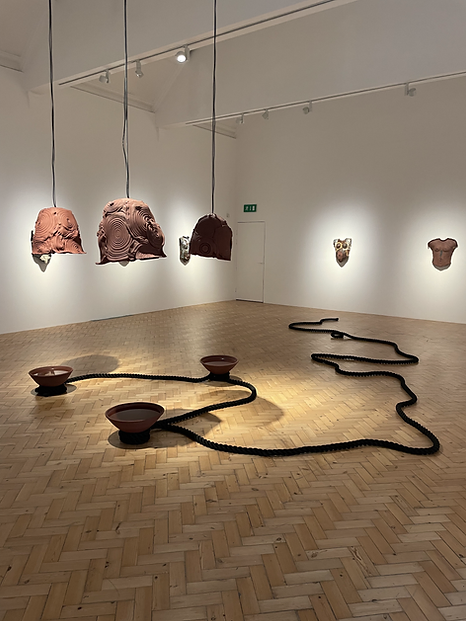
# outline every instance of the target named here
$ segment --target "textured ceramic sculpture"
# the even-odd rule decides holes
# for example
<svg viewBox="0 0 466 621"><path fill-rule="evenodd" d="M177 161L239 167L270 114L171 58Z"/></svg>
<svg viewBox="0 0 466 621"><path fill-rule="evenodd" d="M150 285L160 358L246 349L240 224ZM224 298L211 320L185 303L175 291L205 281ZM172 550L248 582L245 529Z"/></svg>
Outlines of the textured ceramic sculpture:
<svg viewBox="0 0 466 621"><path fill-rule="evenodd" d="M336 259L339 265L341 266L345 265L348 260L351 247L352 243L352 238L347 238L343 240L341 239L334 239L333 243L336 253Z"/></svg>
<svg viewBox="0 0 466 621"><path fill-rule="evenodd" d="M153 259L167 256L163 253L163 247L165 240L163 232L157 223L148 205L141 201L128 198L122 198L110 202L104 207L102 219L97 233L101 256L100 265L113 262Z"/></svg>
<svg viewBox="0 0 466 621"><path fill-rule="evenodd" d="M82 247L81 242L80 234L77 222L72 212L66 209L55 207L49 207L41 210L38 215L35 225L35 229L32 233L31 237L32 249L32 254L39 257L45 263L49 262L51 254L56 253L65 254L63 253L81 254L85 253Z"/></svg>
<svg viewBox="0 0 466 621"><path fill-rule="evenodd" d="M181 236L179 239L180 253L180 260L183 265L187 265L190 259L189 247L189 243L190 243L189 237L185 236Z"/></svg>
<svg viewBox="0 0 466 621"><path fill-rule="evenodd" d="M442 270L448 268L450 265L453 252L458 246L456 240L449 238L443 240L439 238L437 238L428 242L428 247L433 251L433 264L437 269Z"/></svg>
<svg viewBox="0 0 466 621"><path fill-rule="evenodd" d="M218 215L213 213L202 217L198 221L192 233L189 249L190 255L197 255L205 257L211 257L224 260L231 260L232 236L232 232L226 221Z"/></svg>

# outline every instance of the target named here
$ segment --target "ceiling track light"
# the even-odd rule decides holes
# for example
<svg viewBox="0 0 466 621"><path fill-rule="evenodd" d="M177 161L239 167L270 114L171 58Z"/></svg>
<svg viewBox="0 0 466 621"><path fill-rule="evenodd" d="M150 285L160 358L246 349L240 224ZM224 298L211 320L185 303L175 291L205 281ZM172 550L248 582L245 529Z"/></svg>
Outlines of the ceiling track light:
<svg viewBox="0 0 466 621"><path fill-rule="evenodd" d="M99 81L106 84L110 83L110 74L109 70L106 70L104 73L99 76Z"/></svg>
<svg viewBox="0 0 466 621"><path fill-rule="evenodd" d="M262 115L262 117L264 120L268 120L269 118L269 111L267 108Z"/></svg>
<svg viewBox="0 0 466 621"><path fill-rule="evenodd" d="M180 64L185 63L189 61L190 57L190 50L188 46L184 46L183 48L178 51L177 52L175 56L177 62L182 63Z"/></svg>
<svg viewBox="0 0 466 621"><path fill-rule="evenodd" d="M244 113L242 114L236 119L236 123L239 124L244 124Z"/></svg>
<svg viewBox="0 0 466 621"><path fill-rule="evenodd" d="M309 114L312 110L312 101L310 101L304 106L302 110L305 115Z"/></svg>
<svg viewBox="0 0 466 621"><path fill-rule="evenodd" d="M136 67L135 72L137 77L140 78L144 76L141 65L141 61L140 60L136 60Z"/></svg>
<svg viewBox="0 0 466 621"><path fill-rule="evenodd" d="M406 83L405 86L405 96L408 96L412 97L416 95L416 91L417 92L415 87L411 87L409 83Z"/></svg>

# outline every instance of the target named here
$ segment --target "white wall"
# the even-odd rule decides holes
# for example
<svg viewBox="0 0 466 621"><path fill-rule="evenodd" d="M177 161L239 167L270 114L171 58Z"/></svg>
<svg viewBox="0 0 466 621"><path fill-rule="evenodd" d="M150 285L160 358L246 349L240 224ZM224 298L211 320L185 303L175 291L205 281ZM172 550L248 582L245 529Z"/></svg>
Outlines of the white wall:
<svg viewBox="0 0 466 621"><path fill-rule="evenodd" d="M78 221L86 255L53 255L44 274L31 257L30 234L40 209L51 206L50 145L50 102L47 96L26 94L20 83L21 74L0 67L0 187L2 192L0 242L3 258L3 268L0 272L0 333L16 331L234 298L234 264L195 256L186 267L179 262L178 237L190 234L198 218L210 211L210 133L196 128L160 130L158 137L152 115L138 110L130 110L129 134L130 138L131 196L146 201L166 236L166 259L138 261L123 267L119 264L95 265L100 258L96 235L104 204L125 194L125 175L121 148L122 110L120 105L72 89L56 93L57 205L72 210ZM217 142L217 212L223 216L234 210L235 140L219 135Z"/></svg>
<svg viewBox="0 0 466 621"><path fill-rule="evenodd" d="M316 104L312 113L305 115L298 109L274 112L266 122L260 117L248 117L238 133L238 205L258 203L257 214L237 214L240 220L266 220L265 301L271 303L466 323L466 124L463 119L466 102L466 77L452 80L417 86L416 97L407 97L398 89ZM454 237L460 245L453 255L451 268L441 272L432 267L432 254L426 244L436 237ZM332 241L339 237L352 237L353 245L348 263L342 268L336 263Z"/></svg>

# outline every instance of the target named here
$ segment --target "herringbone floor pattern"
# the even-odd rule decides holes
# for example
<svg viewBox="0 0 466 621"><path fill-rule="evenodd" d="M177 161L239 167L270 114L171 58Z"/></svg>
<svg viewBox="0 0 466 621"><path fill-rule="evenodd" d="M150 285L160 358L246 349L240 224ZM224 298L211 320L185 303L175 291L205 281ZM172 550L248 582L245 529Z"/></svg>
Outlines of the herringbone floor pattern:
<svg viewBox="0 0 466 621"><path fill-rule="evenodd" d="M466 394L466 326L241 302L227 302L0 336L0 621L344 621L466 621L466 483L464 398ZM111 371L202 376L199 358L210 353L233 354L240 359L232 374L256 385L260 397L250 405L218 411L185 424L216 441L266 447L286 447L373 436L423 447L428 441L397 419L393 404L405 397L396 382L386 378L345 379L310 360L310 352L336 351L379 357L394 356L383 346L329 340L328 335L307 335L286 328L291 321L313 321L325 316L340 316L339 328L352 334L397 341L402 349L420 356L420 364L402 371L420 402L407 412L438 435L443 448L435 456L419 457L371 448L294 458L260 458L215 452L169 432L153 432L149 443L138 448L124 447L103 412L113 404L139 400L163 404L169 416L206 404L239 396L243 390L218 383L195 386L180 383L101 379L77 383L76 389L61 397L37 398L28 369L47 364L70 364L77 374Z"/></svg>

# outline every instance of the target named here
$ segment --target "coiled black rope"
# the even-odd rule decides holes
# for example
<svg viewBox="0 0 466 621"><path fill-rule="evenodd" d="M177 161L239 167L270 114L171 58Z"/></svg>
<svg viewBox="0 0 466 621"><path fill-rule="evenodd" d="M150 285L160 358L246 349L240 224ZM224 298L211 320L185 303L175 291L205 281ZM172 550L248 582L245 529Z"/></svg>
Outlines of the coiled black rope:
<svg viewBox="0 0 466 621"><path fill-rule="evenodd" d="M179 423L213 411L246 404L252 402L257 396L256 388L250 383L230 377L229 373L222 375L209 374L199 378L180 376L125 373L99 373L83 375L69 378L69 383L90 379L109 378L123 378L153 380L180 381L192 383L200 383L210 380L223 381L231 385L244 387L250 391L250 395L240 399L208 405L172 418L159 420L148 430L139 434L129 434L120 431L120 439L127 444L140 444L148 441L152 428L179 433L193 441L212 449L230 453L263 456L289 456L312 453L322 453L349 449L366 446L380 447L417 455L435 454L441 446L435 435L423 426L406 415L403 409L417 403L417 396L407 385L403 376L389 371L356 372L343 370L335 360L343 360L375 363L380 364L416 364L420 360L415 356L401 351L396 343L385 340L357 337L341 331L309 328L312 325L321 325L326 321L338 321L338 318L324 318L317 322L296 322L289 325L290 329L309 332L328 333L334 338L348 338L359 341L380 343L392 346L397 354L402 356L404 360L389 360L350 355L323 353L312 353L311 358L316 362L334 367L338 374L357 377L384 376L397 378L405 392L409 395L410 399L396 404L396 411L402 420L424 434L431 442L431 447L414 447L384 440L366 438L343 442L287 448L264 449L256 447L248 447L215 442L208 439L187 428L180 426Z"/></svg>
<svg viewBox="0 0 466 621"><path fill-rule="evenodd" d="M339 339L347 338L358 341L377 343L392 346L397 354L404 358L400 360L383 359L343 354L321 353L311 353L311 359L318 363L332 366L337 374L356 377L370 377L381 376L392 377L398 380L402 388L411 399L396 404L395 409L402 420L419 431L431 441L431 447L414 447L390 441L375 439L360 439L347 442L321 445L322 450L337 450L345 448L354 448L362 446L373 446L391 449L411 454L421 455L434 454L440 449L440 443L436 436L424 426L412 419L404 412L404 408L414 405L417 401L417 395L410 389L402 375L388 371L348 371L340 368L340 365L334 360L342 360L394 365L409 364L417 364L420 360L416 356L402 352L396 343L391 341L364 337L358 337L338 330L310 328L311 325L321 325L326 321L338 321L338 318L324 318L317 322L296 322L289 324L289 329L317 333L329 333L332 338Z"/></svg>

